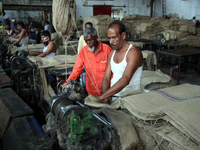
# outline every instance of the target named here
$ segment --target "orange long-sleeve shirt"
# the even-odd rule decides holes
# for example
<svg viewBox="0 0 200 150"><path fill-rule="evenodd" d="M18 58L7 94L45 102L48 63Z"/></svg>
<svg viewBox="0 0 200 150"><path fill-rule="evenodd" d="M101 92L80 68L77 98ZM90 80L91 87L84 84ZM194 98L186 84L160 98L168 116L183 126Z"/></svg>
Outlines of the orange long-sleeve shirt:
<svg viewBox="0 0 200 150"><path fill-rule="evenodd" d="M67 80L68 81L69 79L74 80L78 78L81 73L84 68L85 68L86 72L86 89L89 95L97 95L102 94L102 82L107 65L108 58L110 53L112 49L106 44L102 43L99 41L98 41L101 45L96 55L92 52L89 51L89 47L87 45L82 48L79 53L74 66L71 74Z"/></svg>

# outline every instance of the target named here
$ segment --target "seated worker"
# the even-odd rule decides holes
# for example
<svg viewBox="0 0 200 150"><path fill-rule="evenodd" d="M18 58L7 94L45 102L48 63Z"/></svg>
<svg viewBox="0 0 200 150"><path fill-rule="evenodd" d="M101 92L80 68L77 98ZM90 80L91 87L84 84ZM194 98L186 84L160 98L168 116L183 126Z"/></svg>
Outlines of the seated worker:
<svg viewBox="0 0 200 150"><path fill-rule="evenodd" d="M42 57L47 58L53 56L57 55L56 54L57 47L56 46L53 42L52 43L50 36L51 38L49 31L48 31L44 30L46 31L41 32L41 40L44 44L44 46L43 53L40 54L35 57Z"/></svg>
<svg viewBox="0 0 200 150"><path fill-rule="evenodd" d="M28 31L24 29L24 25L23 22L18 22L17 25L18 30L21 31L19 34L15 36L16 35L10 35L10 37L17 38L19 39L12 44L11 45L11 46L15 45L19 43L19 45L23 46L27 46L29 42L29 35Z"/></svg>
<svg viewBox="0 0 200 150"><path fill-rule="evenodd" d="M82 34L80 38L79 37L78 50L78 54L82 48L87 45L85 42L84 37ZM85 24L85 28L92 27L93 27L93 24L90 22L86 22Z"/></svg>
<svg viewBox="0 0 200 150"><path fill-rule="evenodd" d="M99 41L97 41L98 38L96 29L92 27L89 27L84 30L84 39L87 44L87 45L82 48L79 53L74 66L71 74L67 80L68 83L69 79L74 80L79 76L84 68L85 68L86 72L86 89L89 95L100 95L102 92L102 88L101 86L103 78L107 65L108 56L109 56L111 49L107 44L102 43Z"/></svg>
<svg viewBox="0 0 200 150"><path fill-rule="evenodd" d="M192 21L195 23L196 23L196 17L193 17Z"/></svg>
<svg viewBox="0 0 200 150"><path fill-rule="evenodd" d="M125 40L126 38L126 29L124 25L119 21L113 21L109 26L107 32L107 36L109 40L109 42L113 50L111 52L108 59L108 65L103 79L102 86L102 90L103 94L99 96L96 96L97 99L102 100L103 100L103 102L107 104L111 104L109 97L112 96L116 97L121 96L125 93L131 91L140 89L141 79L143 67L143 57L141 51L137 48L130 44ZM113 74L113 78L111 79L112 74Z"/></svg>
<svg viewBox="0 0 200 150"><path fill-rule="evenodd" d="M48 22L50 21L46 21L44 28L44 30L46 30L50 32L50 34L51 34L53 26L52 28L52 25Z"/></svg>
<svg viewBox="0 0 200 150"><path fill-rule="evenodd" d="M13 29L11 29L10 24L6 24L6 28L7 30L4 35L6 36L15 35L16 35L15 30Z"/></svg>
<svg viewBox="0 0 200 150"><path fill-rule="evenodd" d="M16 23L15 19L12 19L11 29L17 30L18 29Z"/></svg>
<svg viewBox="0 0 200 150"><path fill-rule="evenodd" d="M31 20L29 27L28 28L30 39L32 39L36 40L36 38L34 26L33 22Z"/></svg>

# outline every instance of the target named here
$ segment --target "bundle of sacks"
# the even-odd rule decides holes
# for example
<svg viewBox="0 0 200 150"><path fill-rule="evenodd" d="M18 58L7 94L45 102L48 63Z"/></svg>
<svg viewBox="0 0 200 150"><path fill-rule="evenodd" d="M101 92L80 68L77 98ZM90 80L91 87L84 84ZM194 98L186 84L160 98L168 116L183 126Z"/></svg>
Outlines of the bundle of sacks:
<svg viewBox="0 0 200 150"><path fill-rule="evenodd" d="M101 39L102 40L106 38L107 40L107 32L108 26L113 20L114 22L114 19L108 15L97 15L99 16L94 16L86 17L84 18L83 29L84 31L85 27L85 23L88 22L92 22L93 26L97 31L98 39Z"/></svg>
<svg viewBox="0 0 200 150"><path fill-rule="evenodd" d="M195 35L196 31L197 33L200 31L195 29L195 22L194 24L191 20L183 19L179 19L175 18L169 19L164 19L160 17L152 18L148 16L132 15L130 15L122 19L122 21L125 25L127 29L127 31L130 31L131 33L131 37L135 39L145 39L152 40L155 38L155 34L156 32L160 33L164 33L163 34L166 40L172 40L178 42L182 39L192 34L193 35ZM193 46L192 43L187 43L191 46Z"/></svg>

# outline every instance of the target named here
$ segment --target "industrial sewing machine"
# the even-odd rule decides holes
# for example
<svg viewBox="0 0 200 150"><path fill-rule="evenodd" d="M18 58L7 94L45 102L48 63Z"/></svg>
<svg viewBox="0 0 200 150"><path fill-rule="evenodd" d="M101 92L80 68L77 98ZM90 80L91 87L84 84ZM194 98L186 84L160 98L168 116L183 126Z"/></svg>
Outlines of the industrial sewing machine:
<svg viewBox="0 0 200 150"><path fill-rule="evenodd" d="M41 81L39 73L37 69L37 65L29 60L29 59L14 55L10 57L10 68L5 69L8 71L11 71L11 88L19 95L23 97L26 96L28 96L30 101L35 103L37 105L41 98Z"/></svg>
<svg viewBox="0 0 200 150"><path fill-rule="evenodd" d="M52 150L57 145L61 149L78 150L85 149L89 147L96 150L101 150L102 148L101 144L103 140L111 143L112 135L112 127L110 123L105 116L100 115L94 111L94 109L83 104L83 99L80 93L82 87L82 83L72 80L67 84L63 86L58 85L59 92L58 96L52 97L50 101L51 111L46 117L47 123L43 127L46 133L51 136L52 142L50 143L54 143Z"/></svg>

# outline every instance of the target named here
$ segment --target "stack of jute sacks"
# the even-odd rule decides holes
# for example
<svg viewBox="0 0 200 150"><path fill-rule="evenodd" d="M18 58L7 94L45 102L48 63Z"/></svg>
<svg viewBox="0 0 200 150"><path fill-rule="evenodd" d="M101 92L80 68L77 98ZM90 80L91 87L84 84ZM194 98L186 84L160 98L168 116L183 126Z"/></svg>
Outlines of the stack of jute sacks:
<svg viewBox="0 0 200 150"><path fill-rule="evenodd" d="M186 84L175 86L163 89L150 91L149 93L145 93L128 96L121 99L124 108L126 108L132 116L134 120L140 141L141 141L146 149L156 149L170 150L168 149L177 150L198 150L200 147L200 120L199 116L200 112L200 93L199 95L200 86L196 85Z"/></svg>
<svg viewBox="0 0 200 150"><path fill-rule="evenodd" d="M190 37L195 35L197 30L195 28L195 23L190 20L184 19L179 19L175 18L169 19L164 19L160 17L152 18L148 16L132 15L130 15L122 19L122 21L125 25L128 31L132 32L131 33L132 38L153 40L155 38L155 34L156 32L160 33L164 33L163 34L166 40L170 40L174 42L180 43L180 44L185 42L186 43L190 46L200 46L200 43L195 40L192 43L188 42L187 43L188 39L182 39L187 37L190 38Z"/></svg>
<svg viewBox="0 0 200 150"><path fill-rule="evenodd" d="M107 29L109 24L113 21L114 21L114 19L108 15L100 15L96 16L86 17L84 19L83 28L84 31L85 27L85 23L88 22L92 22L93 26L97 31L98 38L99 40L103 40L106 39L107 41Z"/></svg>

